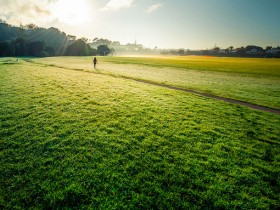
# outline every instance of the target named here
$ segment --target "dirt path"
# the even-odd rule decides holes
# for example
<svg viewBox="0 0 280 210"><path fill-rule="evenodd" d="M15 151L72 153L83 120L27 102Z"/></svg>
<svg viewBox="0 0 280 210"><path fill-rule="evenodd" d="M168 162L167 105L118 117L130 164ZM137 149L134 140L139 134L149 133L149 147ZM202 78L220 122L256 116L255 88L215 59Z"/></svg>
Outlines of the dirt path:
<svg viewBox="0 0 280 210"><path fill-rule="evenodd" d="M280 115L280 110L259 105L233 99L218 96L189 89L182 88L164 84L162 84L150 81L129 77L107 73L103 73L100 71L96 72L87 72L90 73L101 74L118 78L122 78L139 82L146 84L162 87L170 89L175 90L181 91L210 98L222 101L229 103L235 104L251 108L252 109L263 111ZM82 71L82 69L76 69L60 66L51 65L53 66L69 70ZM48 64L38 63L33 61L29 59L22 59L27 62L31 62L32 63L46 66Z"/></svg>
<svg viewBox="0 0 280 210"><path fill-rule="evenodd" d="M158 86L174 90L177 90L194 94L202 96L219 100L224 101L228 103L236 104L239 105L244 106L257 110L268 112L280 115L280 110L263 106L250 103L233 99L227 98L222 97L206 93L199 92L194 90L186 89L178 87L171 86L169 85L161 84L154 82L144 81L140 79L129 78L135 81L147 84Z"/></svg>

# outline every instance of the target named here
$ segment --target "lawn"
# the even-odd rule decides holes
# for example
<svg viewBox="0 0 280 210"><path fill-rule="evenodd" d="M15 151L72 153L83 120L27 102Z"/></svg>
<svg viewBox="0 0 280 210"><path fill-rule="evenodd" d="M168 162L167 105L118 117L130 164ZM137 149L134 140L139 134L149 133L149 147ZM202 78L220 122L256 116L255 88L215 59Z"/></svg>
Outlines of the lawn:
<svg viewBox="0 0 280 210"><path fill-rule="evenodd" d="M280 175L280 133L279 129L280 119L279 115L253 110L248 108L161 87L140 83L129 79L110 76L113 72L109 69L103 70L103 65L121 66L131 68L130 64L111 64L107 58L99 59L98 69L93 71L89 58L48 58L35 60L44 61L47 65L27 62L21 59L16 63L7 64L2 57L0 66L0 208L5 209L145 209L279 209ZM147 66L145 71L150 72L154 67ZM63 64L69 68L57 68Z"/></svg>
<svg viewBox="0 0 280 210"><path fill-rule="evenodd" d="M239 100L272 108L280 109L280 59L230 58L204 57L200 56L172 57L163 57L102 57L98 58L99 62L97 68L99 73L135 78L169 85L198 91L228 98ZM93 71L92 57L86 57L82 59L75 57L67 58L50 58L36 59L33 61L52 65L61 66L74 69Z"/></svg>

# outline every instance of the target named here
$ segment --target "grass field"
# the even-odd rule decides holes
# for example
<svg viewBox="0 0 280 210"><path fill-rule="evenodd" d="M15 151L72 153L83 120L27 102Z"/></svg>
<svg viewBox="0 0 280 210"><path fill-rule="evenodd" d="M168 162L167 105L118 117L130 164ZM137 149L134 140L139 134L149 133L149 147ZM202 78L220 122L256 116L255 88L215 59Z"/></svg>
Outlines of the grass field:
<svg viewBox="0 0 280 210"><path fill-rule="evenodd" d="M262 86L267 88L256 92L254 97L260 97L271 91L261 103L273 107L279 107L279 93L270 90L279 90L279 76L278 61L274 61L270 73L266 71L262 73L260 64L256 65L257 71L250 74L253 66L242 72L226 70L222 71L222 65L216 70L209 67L209 71L196 69L194 61L191 70L176 66L168 66L164 63L160 66L160 58L99 58L98 70L92 70L91 58L60 58L33 59L45 65L27 62L21 59L16 63L7 64L4 57L0 59L0 190L0 208L5 209L167 209L280 209L280 129L280 116L182 92L137 82L129 79L109 76L115 74L178 85L203 90L202 85L193 86L196 77L205 76L209 82L217 76L235 78L236 82L246 76L248 80L247 89L252 90ZM174 75L181 72L182 77L189 75L193 83L189 85L175 76L167 77L174 69ZM210 86L204 90L218 93L217 87ZM224 88L229 82L219 84ZM141 63L141 59L147 59L146 63ZM146 73L141 75L140 68ZM226 94L225 88L220 94ZM62 65L68 68L57 68ZM250 97L244 97L248 102ZM236 99L240 96L233 94ZM260 82L254 86L256 81Z"/></svg>
<svg viewBox="0 0 280 210"><path fill-rule="evenodd" d="M196 90L220 96L239 100L274 108L280 109L280 59L225 58L210 57L194 56L188 56L186 57L110 57L99 58L98 70L102 73L112 74L122 76L141 79L174 86L179 87ZM92 70L92 57L80 58L71 57L66 59L64 58L47 58L35 60L37 62L42 62L51 65L57 65L75 69Z"/></svg>

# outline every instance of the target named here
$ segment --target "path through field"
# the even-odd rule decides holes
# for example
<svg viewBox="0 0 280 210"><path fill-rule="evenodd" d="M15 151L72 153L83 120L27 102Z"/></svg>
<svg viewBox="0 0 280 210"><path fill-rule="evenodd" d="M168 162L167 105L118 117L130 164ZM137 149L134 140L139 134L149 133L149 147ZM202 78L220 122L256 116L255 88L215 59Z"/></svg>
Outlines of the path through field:
<svg viewBox="0 0 280 210"><path fill-rule="evenodd" d="M217 96L211 94L199 92L195 90L186 89L172 86L167 85L163 84L159 84L154 82L150 82L137 79L133 79L136 81L148 84L155 85L163 87L170 89L177 90L185 92L192 93L198 95L223 101L230 103L244 106L257 110L264 111L272 113L279 114L280 116L280 110L267 107L254 104L246 102L223 97Z"/></svg>
<svg viewBox="0 0 280 210"><path fill-rule="evenodd" d="M95 71L93 72L88 72L90 73L107 75L109 74L110 76L123 78L127 79L132 80L146 84L158 86L170 89L186 92L198 95L205 97L223 101L229 103L235 104L251 108L252 109L268 112L280 115L280 110L268 107L255 104L239 100L223 97L207 93L202 92L195 90L178 87L173 86L165 84L157 83L158 82L148 81L143 79L126 76L113 74L107 72L99 71ZM63 66L59 66L51 64L53 65L50 66L55 66L61 68L69 70L73 70L78 71L85 70L87 69L77 69ZM35 63L39 65L40 63L35 62L29 59L24 59L25 61Z"/></svg>

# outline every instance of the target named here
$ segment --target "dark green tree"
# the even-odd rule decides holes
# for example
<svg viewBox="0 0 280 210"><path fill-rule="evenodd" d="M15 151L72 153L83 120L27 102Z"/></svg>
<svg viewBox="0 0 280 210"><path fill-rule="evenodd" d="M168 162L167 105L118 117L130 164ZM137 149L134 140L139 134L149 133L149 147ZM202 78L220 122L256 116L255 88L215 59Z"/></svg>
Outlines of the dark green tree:
<svg viewBox="0 0 280 210"><path fill-rule="evenodd" d="M97 49L90 48L90 55L92 56L96 56L97 54Z"/></svg>
<svg viewBox="0 0 280 210"><path fill-rule="evenodd" d="M15 48L13 42L9 41L3 41L5 42L0 42L0 56L14 56L15 52Z"/></svg>
<svg viewBox="0 0 280 210"><path fill-rule="evenodd" d="M68 47L65 53L66 56L86 56L90 55L90 46L83 41L85 40L79 39L76 41Z"/></svg>
<svg viewBox="0 0 280 210"><path fill-rule="evenodd" d="M245 56L246 54L245 48L242 46L243 47L236 48L236 52L237 50L236 54L239 56Z"/></svg>
<svg viewBox="0 0 280 210"><path fill-rule="evenodd" d="M266 46L266 49L265 50L267 51L272 49L272 46Z"/></svg>
<svg viewBox="0 0 280 210"><path fill-rule="evenodd" d="M97 48L97 54L103 56L105 56L111 53L111 52L110 48L106 45L99 45Z"/></svg>
<svg viewBox="0 0 280 210"><path fill-rule="evenodd" d="M40 56L41 53L44 49L44 43L40 41L33 41L35 42L31 42L27 43L27 45L28 51L30 56Z"/></svg>
<svg viewBox="0 0 280 210"><path fill-rule="evenodd" d="M15 56L26 56L28 53L27 44L26 46L26 41L22 38L17 38L15 41Z"/></svg>
<svg viewBox="0 0 280 210"><path fill-rule="evenodd" d="M178 55L182 56L185 55L185 50L184 49L180 49L178 52Z"/></svg>
<svg viewBox="0 0 280 210"><path fill-rule="evenodd" d="M51 47L46 47L45 50L48 54L48 56L55 56L55 50Z"/></svg>

